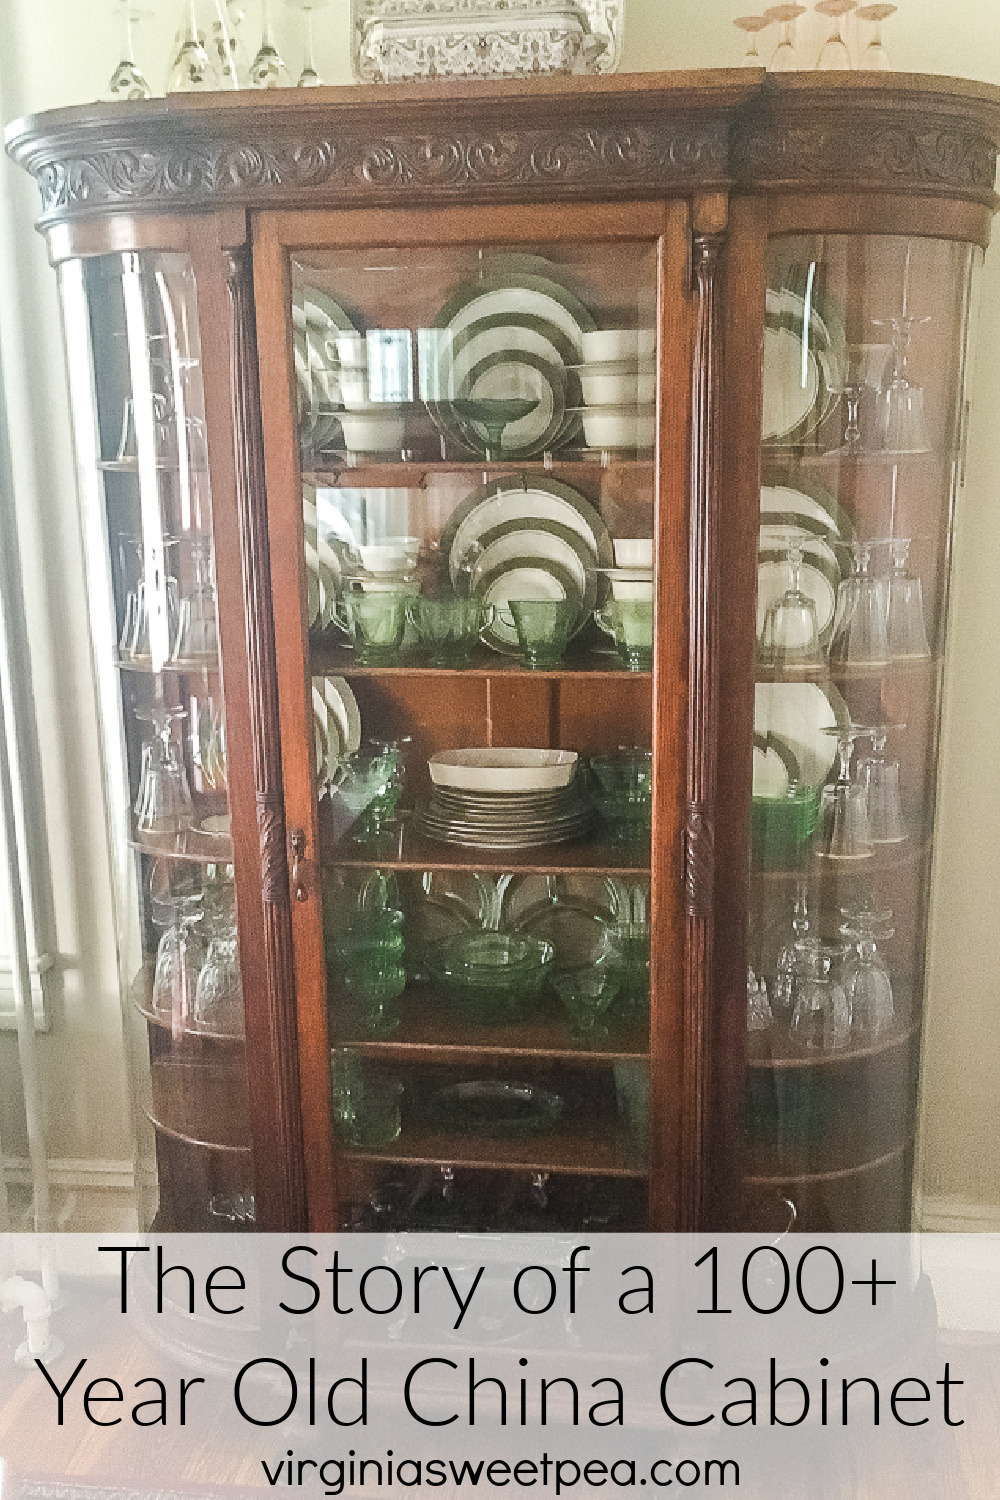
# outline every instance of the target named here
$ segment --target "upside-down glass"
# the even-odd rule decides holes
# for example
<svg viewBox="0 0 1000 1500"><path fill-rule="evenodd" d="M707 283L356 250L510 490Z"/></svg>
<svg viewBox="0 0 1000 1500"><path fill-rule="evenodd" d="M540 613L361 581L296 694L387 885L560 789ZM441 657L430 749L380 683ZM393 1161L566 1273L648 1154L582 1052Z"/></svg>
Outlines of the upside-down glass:
<svg viewBox="0 0 1000 1500"><path fill-rule="evenodd" d="M844 1049L850 1042L850 1009L845 990L834 976L834 965L843 958L844 950L841 946L824 943L817 939L808 938L797 947L800 964L794 978L794 1001L790 1032L793 1042L809 1051L832 1051Z"/></svg>
<svg viewBox="0 0 1000 1500"><path fill-rule="evenodd" d="M194 812L193 803L184 765L172 737L172 723L186 716L180 708L154 710L144 718L153 725L154 737L144 743L139 787L134 807L137 831L149 835L166 834L177 835L192 824Z"/></svg>
<svg viewBox="0 0 1000 1500"><path fill-rule="evenodd" d="M771 600L765 612L759 645L762 660L777 667L789 665L818 665L823 661L815 602L800 587L803 554L801 541L792 540L788 546L789 587L776 599Z"/></svg>
<svg viewBox="0 0 1000 1500"><path fill-rule="evenodd" d="M857 1045L866 1045L876 1041L893 1027L895 1016L892 988L888 971L878 951L877 943L893 937L892 911L859 906L841 909L845 920L838 931L853 943L853 952L844 963L844 987L850 1009L850 1039Z"/></svg>
<svg viewBox="0 0 1000 1500"><path fill-rule="evenodd" d="M838 765L835 779L822 788L816 852L819 856L833 860L857 860L871 857L873 853L868 822L865 788L851 777L851 759L856 739L870 732L861 726L846 724L828 732L837 734Z"/></svg>
<svg viewBox="0 0 1000 1500"><path fill-rule="evenodd" d="M849 70L852 66L850 53L843 35L843 17L856 8L857 0L818 0L814 10L834 18L833 29L821 48L816 65L817 70Z"/></svg>
<svg viewBox="0 0 1000 1500"><path fill-rule="evenodd" d="M915 316L904 312L900 315L874 320L875 326L888 328L892 337L893 369L891 377L880 391L876 437L878 447L889 453L917 453L929 451L930 446L924 425L923 388L909 380L908 364L913 334L918 327L930 321L929 316Z"/></svg>
<svg viewBox="0 0 1000 1500"><path fill-rule="evenodd" d="M907 572L910 539L894 538L889 541L891 560L891 570L887 584L886 627L887 649L890 659L928 659L931 653L925 626L921 579Z"/></svg>
<svg viewBox="0 0 1000 1500"><path fill-rule="evenodd" d="M874 844L896 844L904 842L909 836L903 816L900 789L900 762L886 759L885 752L888 726L881 725L871 728L872 752L862 760L860 767L860 780L865 792L870 841Z"/></svg>
<svg viewBox="0 0 1000 1500"><path fill-rule="evenodd" d="M883 665L890 659L886 623L888 600L887 580L871 573L873 543L855 543L855 572L839 584L837 605L828 654L831 662L855 665Z"/></svg>
<svg viewBox="0 0 1000 1500"><path fill-rule="evenodd" d="M795 71L799 66L794 41L794 29L797 18L806 12L806 6L800 4L790 3L772 6L765 12L764 19L780 24L782 29L781 39L767 66L769 72Z"/></svg>

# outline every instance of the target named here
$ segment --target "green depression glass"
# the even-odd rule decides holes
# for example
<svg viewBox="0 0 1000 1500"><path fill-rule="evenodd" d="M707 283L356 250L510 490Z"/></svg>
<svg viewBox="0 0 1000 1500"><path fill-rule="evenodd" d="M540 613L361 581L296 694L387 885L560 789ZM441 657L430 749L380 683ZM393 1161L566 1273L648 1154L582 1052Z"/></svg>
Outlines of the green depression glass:
<svg viewBox="0 0 1000 1500"><path fill-rule="evenodd" d="M347 630L353 643L359 663L367 665L392 665L397 661L406 626L406 605L409 596L401 592L391 591L359 591L346 594L344 600Z"/></svg>
<svg viewBox="0 0 1000 1500"><path fill-rule="evenodd" d="M751 804L751 846L754 862L760 866L780 865L791 859L810 842L817 824L820 801L820 792L807 785L793 783L784 795L773 797L753 797Z"/></svg>
<svg viewBox="0 0 1000 1500"><path fill-rule="evenodd" d="M331 1087L334 1123L338 1133L348 1145L364 1148L375 1149L385 1147L397 1139L401 1132L401 1107L402 1085L396 1080L380 1073L366 1070L358 1054L348 1049L334 1048L331 1053Z"/></svg>
<svg viewBox="0 0 1000 1500"><path fill-rule="evenodd" d="M516 630L520 647L526 664L533 668L551 668L557 666L561 661L579 613L576 601L568 599L555 600L508 600L507 610Z"/></svg>
<svg viewBox="0 0 1000 1500"><path fill-rule="evenodd" d="M647 750L623 750L609 755L592 757L588 762L593 799L612 839L626 843L649 841L652 817L652 753Z"/></svg>
<svg viewBox="0 0 1000 1500"><path fill-rule="evenodd" d="M376 842L392 817L403 790L402 751L396 745L381 745L357 751L345 764L343 776L337 788L338 795L356 821L352 837L358 843Z"/></svg>
<svg viewBox="0 0 1000 1500"><path fill-rule="evenodd" d="M407 601L406 616L416 631L431 666L454 667L468 664L480 637L480 631L492 621L493 608L476 597L434 597L418 596Z"/></svg>
<svg viewBox="0 0 1000 1500"><path fill-rule="evenodd" d="M589 965L560 970L552 975L552 984L568 1014L571 1030L575 1039L587 1045L598 1045L609 1035L606 1014L618 994L621 980L610 959L604 957Z"/></svg>
<svg viewBox="0 0 1000 1500"><path fill-rule="evenodd" d="M648 671L652 668L653 652L654 605L653 600L624 600L614 599L594 614L597 620L614 638L619 655L631 671Z"/></svg>
<svg viewBox="0 0 1000 1500"><path fill-rule="evenodd" d="M449 1001L469 1018L484 1024L505 1024L519 1019L541 990L555 957L551 943L525 935L481 931L446 939L431 946L427 956L428 969Z"/></svg>
<svg viewBox="0 0 1000 1500"><path fill-rule="evenodd" d="M354 961L341 972L341 984L345 994L349 997L355 1023L366 1035L385 1036L397 1030L401 1021L401 1011L398 1001L406 986L406 972L403 966L383 957L373 957Z"/></svg>

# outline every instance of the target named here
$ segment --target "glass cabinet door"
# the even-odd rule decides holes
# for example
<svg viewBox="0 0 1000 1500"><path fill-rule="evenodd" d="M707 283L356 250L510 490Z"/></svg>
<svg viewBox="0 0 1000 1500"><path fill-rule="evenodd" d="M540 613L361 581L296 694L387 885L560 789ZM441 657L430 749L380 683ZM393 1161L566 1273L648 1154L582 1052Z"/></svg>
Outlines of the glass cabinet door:
<svg viewBox="0 0 1000 1500"><path fill-rule="evenodd" d="M775 239L769 249L765 335L749 922L747 1130L749 1198L763 1222L789 1222L810 1230L900 1230L909 1228L932 834L953 505L961 476L966 348L973 274L981 254L972 247L939 240L828 236Z"/></svg>
<svg viewBox="0 0 1000 1500"><path fill-rule="evenodd" d="M141 253L66 262L61 273L85 525L95 664L100 699L121 975L137 1117L139 1223L167 1231L253 1226L254 1214L241 985L228 806L226 724L222 688L207 447L194 277L188 256L178 253Z"/></svg>
<svg viewBox="0 0 1000 1500"><path fill-rule="evenodd" d="M651 891L654 465L656 257L651 242L292 251L290 293L304 544L300 565L311 695L308 731L318 831L337 1224L348 1229L640 1229L648 1223Z"/></svg>

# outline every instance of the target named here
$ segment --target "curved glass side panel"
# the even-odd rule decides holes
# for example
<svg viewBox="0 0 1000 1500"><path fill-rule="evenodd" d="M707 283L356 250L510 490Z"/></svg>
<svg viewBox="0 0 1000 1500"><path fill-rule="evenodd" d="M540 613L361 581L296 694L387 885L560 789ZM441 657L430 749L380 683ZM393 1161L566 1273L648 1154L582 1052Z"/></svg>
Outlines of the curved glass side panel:
<svg viewBox="0 0 1000 1500"><path fill-rule="evenodd" d="M747 1182L751 1211L770 1224L783 1216L809 1230L901 1230L909 1227L941 688L954 501L961 477L966 353L972 283L980 252L968 246L926 239L830 236L780 239L770 245L765 333L761 511L759 534L748 995Z"/></svg>
<svg viewBox="0 0 1000 1500"><path fill-rule="evenodd" d="M313 251L292 256L292 319L303 487L304 553L324 911L338 1222L347 1229L630 1229L647 1224L655 384L655 254L648 243Z"/></svg>
<svg viewBox="0 0 1000 1500"><path fill-rule="evenodd" d="M254 1216L241 987L228 808L226 734L215 585L210 493L194 275L186 255L143 253L68 262L61 269L106 778L106 803L114 877L120 974L137 1121L137 1182L140 1224L170 1231L252 1226Z"/></svg>

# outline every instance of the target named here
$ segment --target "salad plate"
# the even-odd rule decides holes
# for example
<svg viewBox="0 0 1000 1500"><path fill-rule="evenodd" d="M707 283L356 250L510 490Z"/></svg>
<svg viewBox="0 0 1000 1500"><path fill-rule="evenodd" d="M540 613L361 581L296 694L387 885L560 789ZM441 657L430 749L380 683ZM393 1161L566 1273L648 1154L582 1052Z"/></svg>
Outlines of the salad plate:
<svg viewBox="0 0 1000 1500"><path fill-rule="evenodd" d="M754 734L766 741L780 741L798 765L800 781L816 789L828 779L836 757L836 729L849 722L850 716L844 699L833 685L804 682L757 683L755 690ZM780 774L787 778L787 766L775 749L773 756L762 762L755 752L753 796L775 795L772 785L780 763L783 768Z"/></svg>

